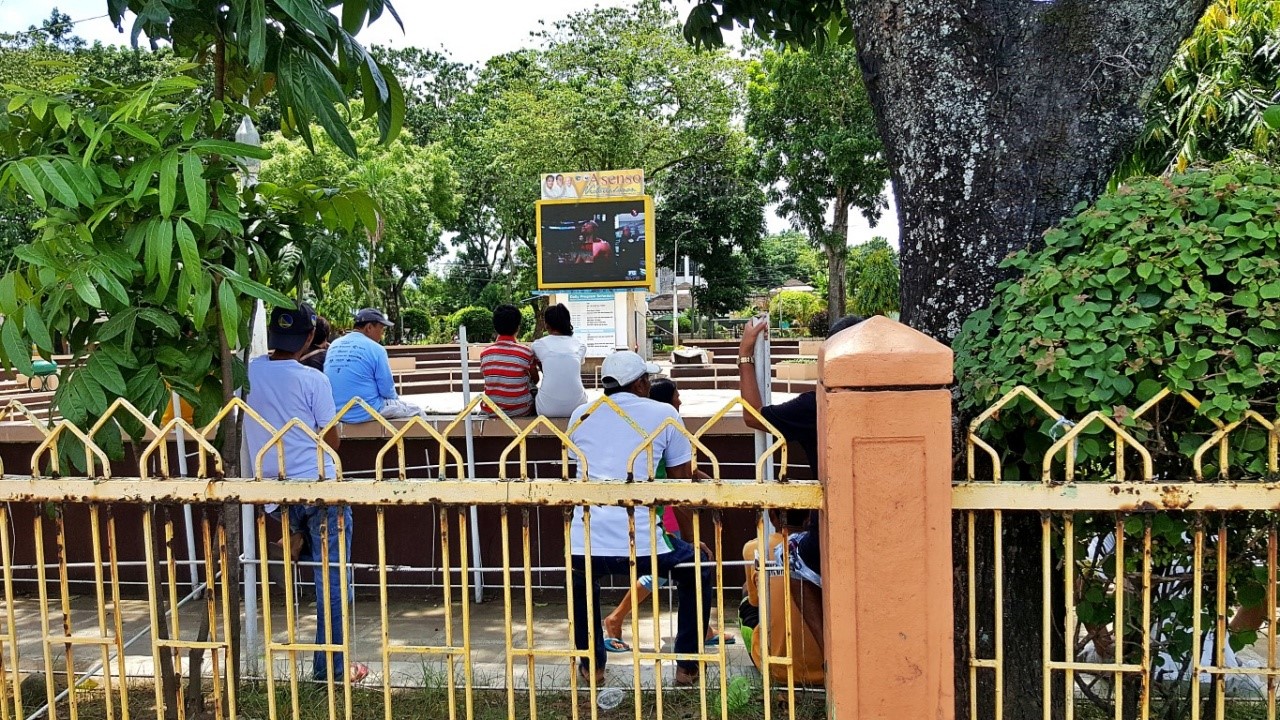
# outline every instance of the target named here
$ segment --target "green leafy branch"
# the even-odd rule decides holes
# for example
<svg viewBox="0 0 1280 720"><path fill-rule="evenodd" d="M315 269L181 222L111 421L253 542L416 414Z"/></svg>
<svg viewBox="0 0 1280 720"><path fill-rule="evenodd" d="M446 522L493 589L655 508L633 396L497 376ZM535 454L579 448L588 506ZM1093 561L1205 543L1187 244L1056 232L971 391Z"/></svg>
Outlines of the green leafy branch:
<svg viewBox="0 0 1280 720"><path fill-rule="evenodd" d="M242 160L268 158L266 150L216 138L230 118L180 74L133 87L102 85L76 87L74 97L11 88L0 123L0 142L13 158L0 165L0 190L11 203L30 203L40 210L34 242L16 249L17 267L0 278L0 363L30 374L33 348L43 357L69 350L74 356L53 401L58 412L81 427L102 415L115 397L125 397L145 415L163 412L171 388L195 407L197 424L209 421L221 406L226 392L244 386L244 370L238 358L232 358L234 388L224 388L220 368L219 337L234 347L248 345L253 302L286 305L292 285L271 275L283 247L281 235L259 221L271 216L290 228L288 241L304 247L315 234L372 221L377 211L375 202L359 188L267 188L264 194L241 190Z"/></svg>

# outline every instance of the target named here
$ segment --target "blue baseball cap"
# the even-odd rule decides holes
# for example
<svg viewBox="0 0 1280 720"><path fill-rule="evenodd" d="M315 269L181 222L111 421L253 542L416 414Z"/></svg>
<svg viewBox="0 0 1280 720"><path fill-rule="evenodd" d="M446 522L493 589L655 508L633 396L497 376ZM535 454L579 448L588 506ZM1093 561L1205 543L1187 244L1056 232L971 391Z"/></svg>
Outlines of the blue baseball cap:
<svg viewBox="0 0 1280 720"><path fill-rule="evenodd" d="M269 349L277 349L293 353L301 351L316 326L316 316L312 308L305 303L301 303L296 307L273 308L269 321L267 337Z"/></svg>

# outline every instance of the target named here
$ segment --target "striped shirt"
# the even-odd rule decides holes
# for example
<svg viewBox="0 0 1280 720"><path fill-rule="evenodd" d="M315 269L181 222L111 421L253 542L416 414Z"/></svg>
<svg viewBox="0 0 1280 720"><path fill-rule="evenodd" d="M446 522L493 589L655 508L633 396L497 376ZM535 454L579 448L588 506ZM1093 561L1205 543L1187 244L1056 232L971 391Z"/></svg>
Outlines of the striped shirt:
<svg viewBox="0 0 1280 720"><path fill-rule="evenodd" d="M534 354L528 346L518 343L513 336L499 336L498 340L481 352L480 361L486 395L509 416L517 417L530 415L534 405L531 381L531 371L534 361Z"/></svg>

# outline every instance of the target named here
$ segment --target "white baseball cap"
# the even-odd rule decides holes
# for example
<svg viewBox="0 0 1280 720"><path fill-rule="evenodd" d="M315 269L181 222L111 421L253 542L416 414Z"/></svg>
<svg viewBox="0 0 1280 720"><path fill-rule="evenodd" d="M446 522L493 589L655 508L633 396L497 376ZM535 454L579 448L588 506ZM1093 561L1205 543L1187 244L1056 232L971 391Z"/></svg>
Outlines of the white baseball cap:
<svg viewBox="0 0 1280 720"><path fill-rule="evenodd" d="M606 388L624 387L646 374L656 374L660 372L659 366L653 363L644 361L639 354L629 351L617 351L606 357L601 366L601 376L602 382Z"/></svg>

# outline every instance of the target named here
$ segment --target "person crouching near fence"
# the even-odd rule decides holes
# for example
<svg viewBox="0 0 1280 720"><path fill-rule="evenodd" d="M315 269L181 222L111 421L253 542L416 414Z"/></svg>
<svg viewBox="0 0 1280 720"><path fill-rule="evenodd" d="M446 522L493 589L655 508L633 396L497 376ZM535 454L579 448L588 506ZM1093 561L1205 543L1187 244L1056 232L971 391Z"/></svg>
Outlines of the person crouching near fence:
<svg viewBox="0 0 1280 720"><path fill-rule="evenodd" d="M656 529L657 546L651 546L650 510L641 506L634 508L635 533L633 546L626 507L590 507L590 556L588 556L583 507L575 510L571 528L572 583L575 645L578 650L588 650L593 635L596 682L603 681L607 654L601 618L600 581L605 576L630 576L630 558L634 552L637 573L669 578L675 583L678 597L677 630L674 649L677 654L696 654L701 646L700 628L706 628L712 603L713 584L710 561L701 568L701 596L698 592L698 573L692 565L697 550L690 544ZM678 411L670 405L649 399L650 378L659 368L633 352L621 351L609 355L600 367L605 394L628 416L624 418L612 407L603 404L587 415L589 404L576 409L570 419L571 439L580 452L579 462L591 480L623 480L631 476L647 476L648 452L639 452L633 467L627 467L632 452L644 442L632 422L650 436L668 419L684 427ZM669 425L652 439L653 463L664 462L668 479L691 479L693 451L688 438ZM700 671L698 661L678 660L675 679L678 686L697 683ZM586 570L591 569L591 614L588 622ZM586 680L592 664L586 658L579 664L579 672Z"/></svg>
<svg viewBox="0 0 1280 720"><path fill-rule="evenodd" d="M769 657L774 658L790 658L790 665L770 664L770 676L775 682L787 683L790 669L794 670L794 682L801 685L822 686L825 679L822 637L805 621L807 606L821 603L820 595L810 591L806 583L792 581L788 603L787 580L782 568L774 562L778 548L785 546L788 535L803 532L809 513L804 510L770 510L770 519L777 530L769 536L764 556L768 567L766 585L768 615L763 620L767 627ZM747 561L743 600L739 607L739 620L741 632L755 667L762 670L764 632L760 631L762 601L759 591L759 539L752 539L743 546L743 559ZM787 631L788 615L790 624L790 637Z"/></svg>
<svg viewBox="0 0 1280 720"><path fill-rule="evenodd" d="M331 385L324 373L299 363L299 355L312 345L317 317L309 306L302 304L297 307L273 309L268 327L268 355L252 359L248 366L249 391L246 404L277 430L296 418L318 434L337 415ZM343 644L343 614L351 596L343 597L338 545L343 542L346 559L351 557L352 516L350 506L289 506L284 521L298 543L305 532L311 553L305 559L315 563L313 570L317 612L316 644ZM317 461L317 443L308 435L294 428L283 436L280 444L266 451L261 467L264 475L275 474L280 466L277 450L283 446L285 478L289 480L335 479L333 460L325 453L322 473ZM365 679L369 667L355 661L344 667L344 653L316 651L313 657L313 678L321 681L347 673L353 683ZM272 433L251 419L244 423L249 456L254 459L270 440ZM336 451L340 441L336 426L324 434L324 442ZM324 557L329 563L327 595L325 589ZM348 572L347 585L350 591L352 578Z"/></svg>
<svg viewBox="0 0 1280 720"><path fill-rule="evenodd" d="M816 391L808 391L780 404L764 406L755 366L755 350L758 337L768 338L768 322L759 318L745 325L739 349L739 388L742 401L757 411L769 425L762 422L752 413L743 412L743 423L750 428L767 432L778 432L790 443L800 444L815 479L823 477L818 448L818 427ZM822 637L821 568L821 512L813 509L804 529L788 535L787 547L778 546L776 560L789 562L793 577L806 583L806 592L817 599L802 605L805 622L815 637ZM850 314L832 323L828 333L829 338L863 321L862 317Z"/></svg>

